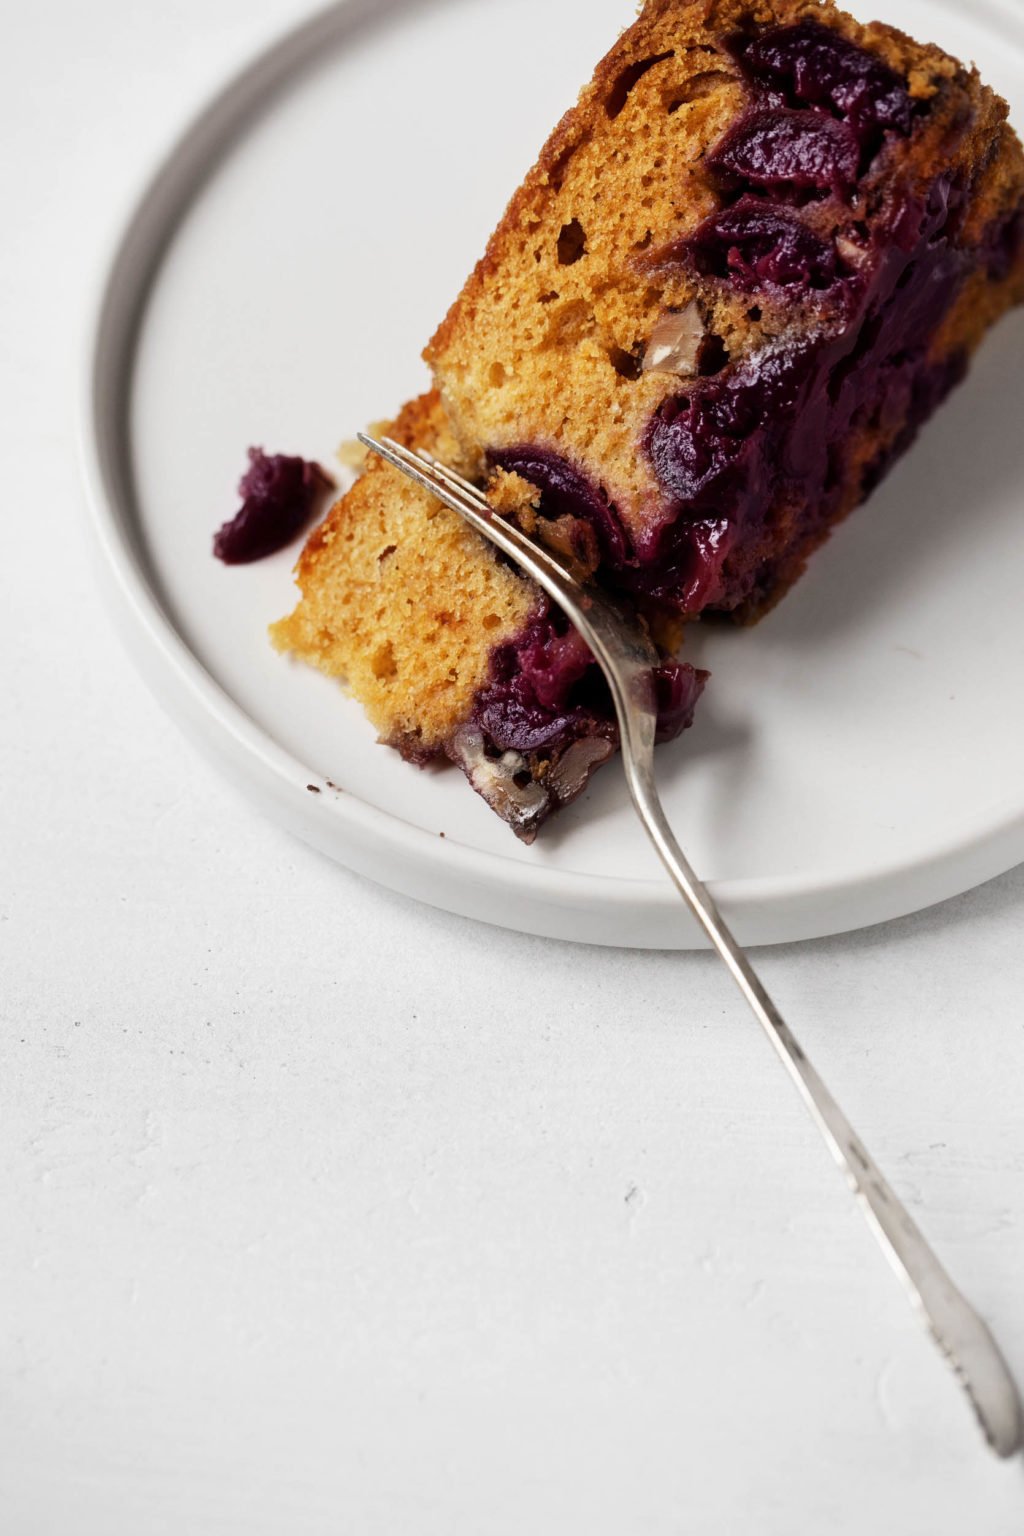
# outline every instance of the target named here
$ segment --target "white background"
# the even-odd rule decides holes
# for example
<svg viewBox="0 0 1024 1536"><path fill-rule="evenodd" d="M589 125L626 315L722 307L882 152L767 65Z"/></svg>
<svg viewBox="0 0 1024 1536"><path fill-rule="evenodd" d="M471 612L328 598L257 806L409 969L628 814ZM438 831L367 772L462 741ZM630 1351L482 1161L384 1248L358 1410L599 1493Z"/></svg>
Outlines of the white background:
<svg viewBox="0 0 1024 1536"><path fill-rule="evenodd" d="M383 1532L414 1536L861 1536L1010 1536L1024 1528L1024 1469L991 1460L938 1356L922 1335L785 1080L709 957L588 950L506 935L411 905L331 866L257 818L194 757L136 680L94 595L74 452L73 399L85 294L127 194L195 105L297 10L279 0L179 0L167 5L64 2L9 8L0 60L0 415L4 445L0 846L0 1526L5 1536L308 1536ZM759 956L766 981L894 1182L1024 1378L1024 870L934 912L878 931Z"/></svg>

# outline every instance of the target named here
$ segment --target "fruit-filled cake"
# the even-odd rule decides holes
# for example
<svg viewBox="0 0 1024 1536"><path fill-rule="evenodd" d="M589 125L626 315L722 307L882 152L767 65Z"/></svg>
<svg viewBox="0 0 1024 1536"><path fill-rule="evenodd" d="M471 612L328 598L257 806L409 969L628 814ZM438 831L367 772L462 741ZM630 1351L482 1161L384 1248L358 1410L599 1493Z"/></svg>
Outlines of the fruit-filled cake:
<svg viewBox="0 0 1024 1536"><path fill-rule="evenodd" d="M348 683L384 742L418 765L447 757L464 769L473 786L524 841L531 841L546 817L581 794L594 770L614 754L618 737L611 701L590 652L551 601L448 508L377 458L309 538L296 571L303 598L293 614L272 628L274 643ZM408 447L422 448L456 468L466 468L435 392L407 406L387 432ZM660 710L659 739L667 740L690 724L705 676L667 654L656 678ZM504 490L522 508L521 491L510 482Z"/></svg>
<svg viewBox="0 0 1024 1536"><path fill-rule="evenodd" d="M650 0L551 137L427 352L438 395L405 415L407 441L435 443L491 491L496 507L571 556L578 569L633 601L660 638L704 613L755 619L780 597L833 526L866 496L959 379L987 327L1024 294L1024 157L998 97L952 57L877 23L866 25L817 0ZM503 815L506 779L537 808L508 816L525 836L571 795L551 791L561 763L590 761L586 773L564 771L575 792L616 740L607 702L584 649L538 594L391 469L374 468L312 539L298 571L303 600L276 640L350 682L386 738L411 757L453 756ZM681 666L665 667L666 735L687 723L703 679ZM338 539L372 525L395 547L374 572L346 554ZM395 662L387 680L374 670L379 653Z"/></svg>

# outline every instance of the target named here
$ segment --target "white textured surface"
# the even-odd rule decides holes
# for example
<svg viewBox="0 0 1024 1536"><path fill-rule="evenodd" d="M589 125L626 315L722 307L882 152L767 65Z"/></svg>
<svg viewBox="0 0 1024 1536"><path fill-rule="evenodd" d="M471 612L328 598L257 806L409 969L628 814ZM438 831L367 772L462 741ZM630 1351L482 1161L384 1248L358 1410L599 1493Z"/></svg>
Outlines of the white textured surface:
<svg viewBox="0 0 1024 1536"><path fill-rule="evenodd" d="M1013 1536L1024 1527L1024 1470L992 1462L769 1054L708 958L591 951L505 935L418 908L339 871L256 818L194 758L146 695L110 634L88 572L69 419L84 272L136 180L193 103L295 10L277 0L181 0L173 7L53 2L9 19L0 61L0 329L6 490L0 582L6 660L0 734L0 1190L0 1526L5 1536L377 1536L734 1536ZM1023 870L933 913L852 938L763 954L764 976L869 1142L1024 1376Z"/></svg>

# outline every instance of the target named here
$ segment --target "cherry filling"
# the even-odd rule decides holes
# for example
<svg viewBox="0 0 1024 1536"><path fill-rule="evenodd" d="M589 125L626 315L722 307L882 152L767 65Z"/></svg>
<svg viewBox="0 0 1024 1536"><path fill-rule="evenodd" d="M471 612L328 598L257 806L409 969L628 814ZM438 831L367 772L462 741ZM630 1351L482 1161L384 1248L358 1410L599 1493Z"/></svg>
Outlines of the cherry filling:
<svg viewBox="0 0 1024 1536"><path fill-rule="evenodd" d="M832 284L839 264L835 248L784 206L829 195L847 202L879 149L886 129L906 135L912 126L912 105L904 84L886 64L832 31L810 22L733 40L732 47L755 87L755 102L711 150L704 163L727 197L740 200L709 218L682 246L702 275L729 279L738 287L750 289L764 284L826 291Z"/></svg>
<svg viewBox="0 0 1024 1536"><path fill-rule="evenodd" d="M614 567L624 564L630 556L629 540L620 520L604 494L593 486L587 478L556 453L533 445L492 451L488 456L491 466L519 475L542 491L544 516L554 522L566 518L583 521L595 530L603 558Z"/></svg>
<svg viewBox="0 0 1024 1536"><path fill-rule="evenodd" d="M837 264L834 247L821 238L789 210L771 206L750 197L706 219L687 243L699 274L727 278L742 289L754 289L766 283L784 287L825 290L835 281Z"/></svg>
<svg viewBox="0 0 1024 1536"><path fill-rule="evenodd" d="M908 135L912 129L913 105L904 83L896 73L875 56L833 31L811 21L764 31L751 41L739 40L733 47L750 75L759 82L783 92L792 105L820 106L844 117L861 146L876 145L885 129Z"/></svg>
<svg viewBox="0 0 1024 1536"><path fill-rule="evenodd" d="M494 750L549 756L563 754L574 741L595 736L616 744L618 735L613 706L603 675L585 643L557 607L551 607L515 640L494 650L489 683L477 697L473 715ZM667 658L656 674L659 710L658 741L670 740L690 724L704 675L677 661Z"/></svg>
<svg viewBox="0 0 1024 1536"><path fill-rule="evenodd" d="M906 193L892 199L888 213L876 225L857 274L834 273L821 329L799 341L765 349L709 378L695 379L658 409L642 441L663 495L642 529L629 538L609 497L552 451L527 445L493 452L492 463L528 478L541 489L541 516L580 519L596 529L602 553L600 579L649 606L692 616L707 609L729 611L770 590L773 571L753 558L773 506L790 508L787 536L792 545L827 525L854 489L869 490L943 398L964 368L959 355L935 365L928 361L928 346L979 252L956 247L946 231L958 217L959 192L947 174L935 182L926 200ZM764 246L739 244L743 229L727 220L753 212L738 204L704 226L721 234L721 243L706 240L713 260L729 265L731 250L741 251L744 268L773 260L767 233ZM811 281L814 273L796 216L786 209L779 227L795 231L791 247L780 237L779 273L801 276L799 254L806 252ZM865 469L849 460L851 439L864 427L877 434L879 458ZM997 264L1018 237L1016 228L991 232L980 254ZM826 258L816 270L821 281L831 270ZM780 213L765 207L768 220Z"/></svg>
<svg viewBox="0 0 1024 1536"><path fill-rule="evenodd" d="M915 109L901 79L880 60L818 24L808 21L730 43L756 90L755 103L707 155L705 164L728 203L659 258L659 263L688 260L699 276L748 292L768 285L798 298L816 293L816 315L794 339L773 343L680 386L652 417L641 441L662 495L627 532L607 491L550 448L528 443L491 452L490 463L531 481L541 491L540 514L599 550L598 579L636 599L644 610L693 615L764 604L839 513L871 490L966 369L962 352L931 361L928 350L966 275L977 266L997 279L1019 258L1024 231L1021 215L999 223L972 249L959 244L965 190L946 172L922 196L896 180L870 218L828 241L797 210L816 196L849 200L887 133L909 134ZM611 702L596 662L554 607L493 656L490 681L477 698L469 745L457 753L474 783L522 834L579 791L618 739ZM688 726L706 675L667 660L657 676L663 739ZM865 445L875 443L874 460L864 463Z"/></svg>
<svg viewBox="0 0 1024 1536"><path fill-rule="evenodd" d="M491 681L476 701L475 716L497 750L530 753L564 748L578 735L604 734L610 721L597 721L583 681L594 664L587 647L578 634L553 612L534 622L517 640L499 648L491 658Z"/></svg>
<svg viewBox="0 0 1024 1536"><path fill-rule="evenodd" d="M781 107L768 107L752 111L729 130L704 160L708 169L727 184L743 184L780 191L831 193L845 198L855 184L861 159L860 145L849 126L829 116Z"/></svg>
<svg viewBox="0 0 1024 1536"><path fill-rule="evenodd" d="M854 434L865 428L876 434L885 463L870 467L865 478L870 486L940 401L962 369L962 360L933 366L927 356L929 345L975 256L954 246L943 231L949 215L949 178L941 179L927 205L908 196L895 203L887 223L876 230L865 271L835 280L837 314L857 320L791 345L764 352L664 403L649 426L645 445L666 501L658 512L667 523L654 547L654 565L661 564L691 518L703 522L713 508L726 518L734 549L755 545L772 505L790 508L792 542L828 524L853 489L849 446ZM772 574L742 561L718 566L719 581L704 606L732 610L766 587ZM657 581L651 593L665 591Z"/></svg>
<svg viewBox="0 0 1024 1536"><path fill-rule="evenodd" d="M548 814L582 794L594 770L608 760L619 743L613 704L604 678L584 642L559 610L551 605L515 640L494 650L488 685L477 695L471 720L460 728L448 746L448 754L464 768L474 786L525 841L531 841ZM658 741L670 740L689 726L708 674L668 658L655 674L658 708Z"/></svg>

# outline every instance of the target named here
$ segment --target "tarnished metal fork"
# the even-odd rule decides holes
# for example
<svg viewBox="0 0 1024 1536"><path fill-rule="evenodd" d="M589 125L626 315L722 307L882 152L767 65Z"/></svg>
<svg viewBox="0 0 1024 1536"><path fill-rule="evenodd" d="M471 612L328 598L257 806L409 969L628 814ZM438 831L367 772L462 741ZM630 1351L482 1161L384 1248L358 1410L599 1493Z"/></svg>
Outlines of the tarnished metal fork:
<svg viewBox="0 0 1024 1536"><path fill-rule="evenodd" d="M835 1159L845 1173L874 1234L905 1287L913 1305L955 1371L974 1408L989 1445L1000 1457L1011 1457L1024 1447L1024 1412L1015 1382L990 1330L957 1288L871 1157L776 1008L723 919L712 896L690 866L667 821L657 791L653 769L657 713L653 674L660 657L639 624L605 595L582 585L549 551L525 536L514 523L495 515L480 489L431 456L412 451L386 437L382 441L360 434L361 442L440 500L529 574L563 610L591 649L609 684L619 726L622 759L630 796L646 832L679 891L729 971L789 1073Z"/></svg>

